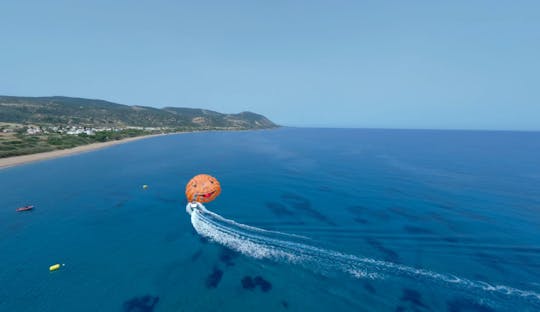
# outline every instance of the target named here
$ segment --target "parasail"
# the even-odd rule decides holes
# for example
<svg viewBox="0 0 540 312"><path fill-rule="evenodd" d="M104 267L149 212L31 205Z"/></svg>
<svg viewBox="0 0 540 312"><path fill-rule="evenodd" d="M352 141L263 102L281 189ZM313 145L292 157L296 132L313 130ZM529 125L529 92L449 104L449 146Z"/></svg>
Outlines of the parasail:
<svg viewBox="0 0 540 312"><path fill-rule="evenodd" d="M202 203L207 203L214 200L220 193L221 189L219 181L215 178L209 175L205 174L199 174L191 179L187 184L185 193L188 201L195 200Z"/></svg>

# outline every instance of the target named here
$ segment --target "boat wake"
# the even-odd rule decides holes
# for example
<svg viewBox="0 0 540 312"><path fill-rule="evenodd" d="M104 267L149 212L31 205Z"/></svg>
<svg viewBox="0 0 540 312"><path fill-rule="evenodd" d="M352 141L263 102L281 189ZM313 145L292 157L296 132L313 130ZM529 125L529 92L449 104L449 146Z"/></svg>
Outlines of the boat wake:
<svg viewBox="0 0 540 312"><path fill-rule="evenodd" d="M474 291L484 294L515 297L528 302L536 307L540 307L540 293L518 289L503 285L493 285L485 282L469 280L452 275L438 273L394 263L365 257L352 255L313 246L308 238L274 231L270 231L246 225L225 218L208 210L203 211L195 210L191 215L191 221L195 230L202 236L250 257L298 264L310 269L320 272L340 271L350 275L355 278L381 279L389 277L405 277L420 281L433 282L470 291Z"/></svg>

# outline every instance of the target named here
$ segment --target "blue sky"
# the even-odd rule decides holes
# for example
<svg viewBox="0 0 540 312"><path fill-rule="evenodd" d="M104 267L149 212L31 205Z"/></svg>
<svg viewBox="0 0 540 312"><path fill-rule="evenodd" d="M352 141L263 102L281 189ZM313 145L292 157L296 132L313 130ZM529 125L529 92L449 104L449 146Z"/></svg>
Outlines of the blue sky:
<svg viewBox="0 0 540 312"><path fill-rule="evenodd" d="M18 1L0 1L0 94L28 96L62 95L104 99L129 105L202 107L223 112L253 111L261 113L282 125L344 127L540 130L540 1L330 1Z"/></svg>

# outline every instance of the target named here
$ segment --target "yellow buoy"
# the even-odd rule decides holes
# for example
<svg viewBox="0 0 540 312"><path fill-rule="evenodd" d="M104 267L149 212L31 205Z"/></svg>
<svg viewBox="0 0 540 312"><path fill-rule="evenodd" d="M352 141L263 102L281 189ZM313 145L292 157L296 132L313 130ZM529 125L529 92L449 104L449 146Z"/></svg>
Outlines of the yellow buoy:
<svg viewBox="0 0 540 312"><path fill-rule="evenodd" d="M141 187L146 190L147 188L148 190L148 184L147 186L146 184Z"/></svg>
<svg viewBox="0 0 540 312"><path fill-rule="evenodd" d="M49 268L50 271L55 271L59 269L61 265L59 264L53 264L55 265L51 265Z"/></svg>

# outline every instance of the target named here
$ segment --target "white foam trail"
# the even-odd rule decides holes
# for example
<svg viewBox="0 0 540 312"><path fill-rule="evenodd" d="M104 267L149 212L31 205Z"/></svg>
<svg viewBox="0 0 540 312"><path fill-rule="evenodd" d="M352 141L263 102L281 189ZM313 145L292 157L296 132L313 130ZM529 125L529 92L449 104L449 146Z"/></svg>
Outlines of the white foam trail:
<svg viewBox="0 0 540 312"><path fill-rule="evenodd" d="M208 210L206 210L205 213L210 215L214 218L220 221L239 227L243 229L250 230L255 232L266 233L278 234L279 235L298 238L305 239L311 239L307 237L299 235L286 233L275 231L267 230L239 223L233 220L227 219L219 215Z"/></svg>
<svg viewBox="0 0 540 312"><path fill-rule="evenodd" d="M303 243L271 237L271 233L286 237L292 238L296 236L278 232L270 231L242 224L228 219L209 211L202 212L195 210L191 215L191 221L194 228L199 234L211 240L251 257L296 263L321 271L338 270L349 274L354 277L376 279L382 278L386 275L393 275L424 279L455 286L469 290L474 290L523 298L536 305L540 305L540 294L533 291L522 290L503 285L493 285L480 281L474 281L451 275L443 274L385 261L351 255L325 249Z"/></svg>

